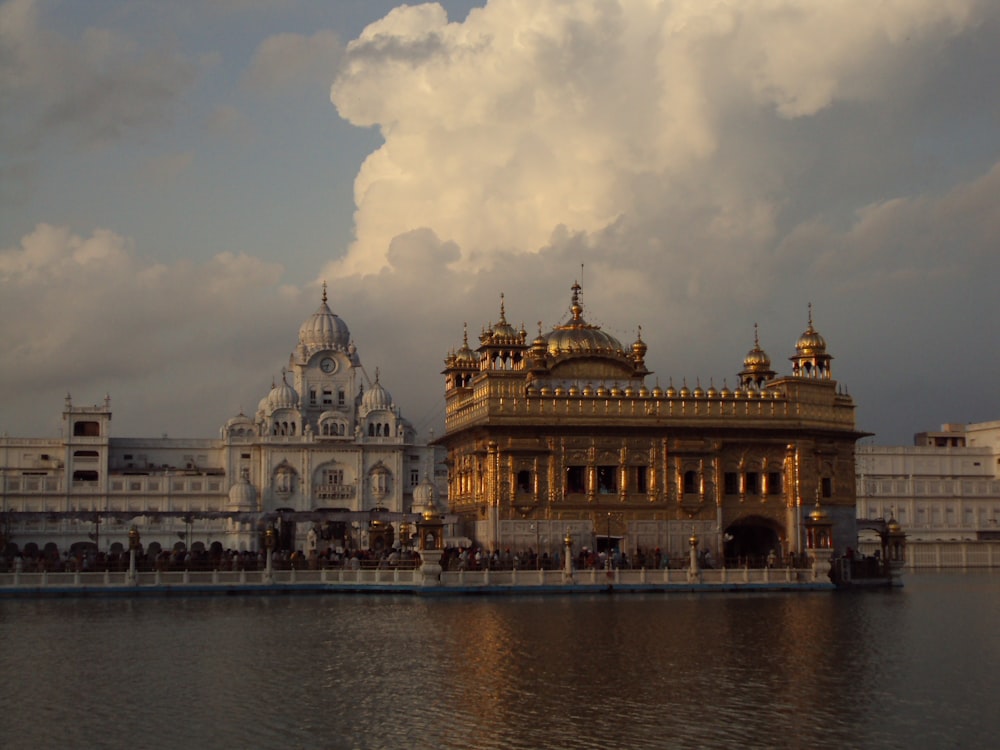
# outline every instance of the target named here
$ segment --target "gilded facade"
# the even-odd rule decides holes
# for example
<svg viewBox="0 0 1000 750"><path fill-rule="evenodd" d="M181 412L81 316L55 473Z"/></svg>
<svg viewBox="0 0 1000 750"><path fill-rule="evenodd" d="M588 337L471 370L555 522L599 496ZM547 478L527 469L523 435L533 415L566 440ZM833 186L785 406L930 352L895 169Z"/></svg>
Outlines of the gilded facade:
<svg viewBox="0 0 1000 750"><path fill-rule="evenodd" d="M448 450L450 512L458 519L458 533L489 549L526 548L552 552L567 531L592 550L684 556L692 533L697 534L713 565L723 556L738 562L805 551L804 521L818 502L833 522L835 550L842 552L856 541L855 441L865 434L856 430L853 399L837 387L824 339L813 327L811 309L808 327L796 344L789 375L777 375L757 338L743 362L735 389L683 385L679 388L648 385L647 346L640 335L628 346L584 319L580 285L574 283L566 322L534 337L508 323L502 296L499 321L484 328L475 351L466 340L445 358L446 426L440 441Z"/></svg>

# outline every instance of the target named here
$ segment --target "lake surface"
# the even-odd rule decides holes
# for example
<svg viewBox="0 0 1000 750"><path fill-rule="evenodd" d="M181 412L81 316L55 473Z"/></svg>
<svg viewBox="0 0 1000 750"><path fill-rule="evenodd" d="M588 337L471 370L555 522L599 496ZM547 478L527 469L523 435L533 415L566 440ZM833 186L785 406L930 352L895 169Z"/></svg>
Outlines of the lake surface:
<svg viewBox="0 0 1000 750"><path fill-rule="evenodd" d="M903 590L848 593L614 595L432 598L390 595L251 596L0 601L0 743L10 748L506 748L779 747L994 748L1000 731L1000 573L910 574Z"/></svg>

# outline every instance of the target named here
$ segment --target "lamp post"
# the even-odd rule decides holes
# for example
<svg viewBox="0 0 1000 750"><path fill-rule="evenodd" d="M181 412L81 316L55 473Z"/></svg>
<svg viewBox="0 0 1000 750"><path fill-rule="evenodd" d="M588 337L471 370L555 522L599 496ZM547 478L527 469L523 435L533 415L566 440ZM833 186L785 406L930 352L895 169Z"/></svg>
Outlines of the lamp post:
<svg viewBox="0 0 1000 750"><path fill-rule="evenodd" d="M128 534L130 559L129 566L128 583L131 585L137 585L137 556L141 541L140 533L134 524Z"/></svg>
<svg viewBox="0 0 1000 750"><path fill-rule="evenodd" d="M572 568L572 548L573 538L568 527L563 541L565 549L563 565L564 581L567 582L572 582L573 577Z"/></svg>
<svg viewBox="0 0 1000 750"><path fill-rule="evenodd" d="M266 563L265 561L264 584L273 584L272 553L275 546L276 536L273 525L269 525L265 533Z"/></svg>
<svg viewBox="0 0 1000 750"><path fill-rule="evenodd" d="M611 513L607 512L607 525L606 548L606 569L610 570L612 567L612 561L611 538L610 531L611 517Z"/></svg>

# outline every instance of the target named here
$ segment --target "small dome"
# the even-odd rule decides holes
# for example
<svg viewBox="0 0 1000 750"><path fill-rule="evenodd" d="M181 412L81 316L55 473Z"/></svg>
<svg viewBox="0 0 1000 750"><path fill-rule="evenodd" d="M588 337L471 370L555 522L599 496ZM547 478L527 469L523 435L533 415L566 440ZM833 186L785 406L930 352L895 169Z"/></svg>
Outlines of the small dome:
<svg viewBox="0 0 1000 750"><path fill-rule="evenodd" d="M467 326L463 334L463 344L461 348L455 352L455 364L464 366L474 365L478 361L475 352L469 346L468 341Z"/></svg>
<svg viewBox="0 0 1000 750"><path fill-rule="evenodd" d="M251 427L253 423L251 419L241 412L240 414L232 418L227 421L224 428L226 431L243 426Z"/></svg>
<svg viewBox="0 0 1000 750"><path fill-rule="evenodd" d="M294 388L285 381L283 372L282 382L278 385L273 387L267 398L267 405L270 410L287 409L292 409L297 408L299 401L299 397Z"/></svg>
<svg viewBox="0 0 1000 750"><path fill-rule="evenodd" d="M436 510L436 490L433 483L426 475L423 480L413 489L413 512L423 512Z"/></svg>
<svg viewBox="0 0 1000 750"><path fill-rule="evenodd" d="M641 339L641 325L638 330L637 339L631 346L634 358L637 362L642 362L648 350L646 343Z"/></svg>
<svg viewBox="0 0 1000 750"><path fill-rule="evenodd" d="M828 520L828 515L820 506L818 502L817 502L814 510L809 513L809 517L811 521L816 522L822 522Z"/></svg>
<svg viewBox="0 0 1000 750"><path fill-rule="evenodd" d="M369 412L377 410L389 410L392 406L392 398L388 391L379 383L379 373L376 369L376 378L374 384L364 394L362 398L362 406Z"/></svg>
<svg viewBox="0 0 1000 750"><path fill-rule="evenodd" d="M315 350L324 349L346 350L350 343L350 333L346 323L331 311L327 303L327 289L324 281L322 299L321 304L315 313L301 325L299 333L299 343L309 349Z"/></svg>
<svg viewBox="0 0 1000 750"><path fill-rule="evenodd" d="M799 338L796 344L796 351L798 355L807 355L825 354L826 348L826 343L822 336L814 329L812 318L812 308L810 303L809 308L808 328Z"/></svg>
<svg viewBox="0 0 1000 750"><path fill-rule="evenodd" d="M482 344L505 345L519 345L523 342L527 332L522 329L520 332L507 322L505 315L505 310L504 295L501 293L500 319L495 325L491 324L485 332L479 337Z"/></svg>
<svg viewBox="0 0 1000 750"><path fill-rule="evenodd" d="M753 372L767 370L771 368L771 360L765 351L760 347L757 326L755 323L754 330L754 346L747 354L743 362L745 370Z"/></svg>
<svg viewBox="0 0 1000 750"><path fill-rule="evenodd" d="M256 489L250 484L245 472L236 483L234 483L229 492L229 506L243 510L252 510L256 509L257 499Z"/></svg>

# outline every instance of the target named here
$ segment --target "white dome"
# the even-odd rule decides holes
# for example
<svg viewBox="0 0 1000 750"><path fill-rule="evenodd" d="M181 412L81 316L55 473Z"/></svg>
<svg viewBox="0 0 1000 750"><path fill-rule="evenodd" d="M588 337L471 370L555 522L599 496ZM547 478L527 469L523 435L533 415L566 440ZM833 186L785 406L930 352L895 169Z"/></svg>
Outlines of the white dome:
<svg viewBox="0 0 1000 750"><path fill-rule="evenodd" d="M388 391L379 383L377 375L376 380L369 390L364 393L362 400L362 406L369 412L377 410L389 410L392 406L392 398Z"/></svg>
<svg viewBox="0 0 1000 750"><path fill-rule="evenodd" d="M267 405L272 411L280 409L292 409L297 408L299 401L299 397L294 388L289 385L283 379L281 383L272 389L267 398Z"/></svg>
<svg viewBox="0 0 1000 750"><path fill-rule="evenodd" d="M231 487L229 494L229 503L231 507L242 509L252 510L256 508L257 493L255 489L250 483L245 474Z"/></svg>
<svg viewBox="0 0 1000 750"><path fill-rule="evenodd" d="M331 311L327 303L326 287L324 283L322 302L316 312L301 325L299 333L299 343L312 351L323 349L346 350L350 343L350 333L346 323Z"/></svg>
<svg viewBox="0 0 1000 750"><path fill-rule="evenodd" d="M413 508L414 512L419 512L432 511L436 510L436 505L435 501L436 491L434 485L427 476L413 489Z"/></svg>

